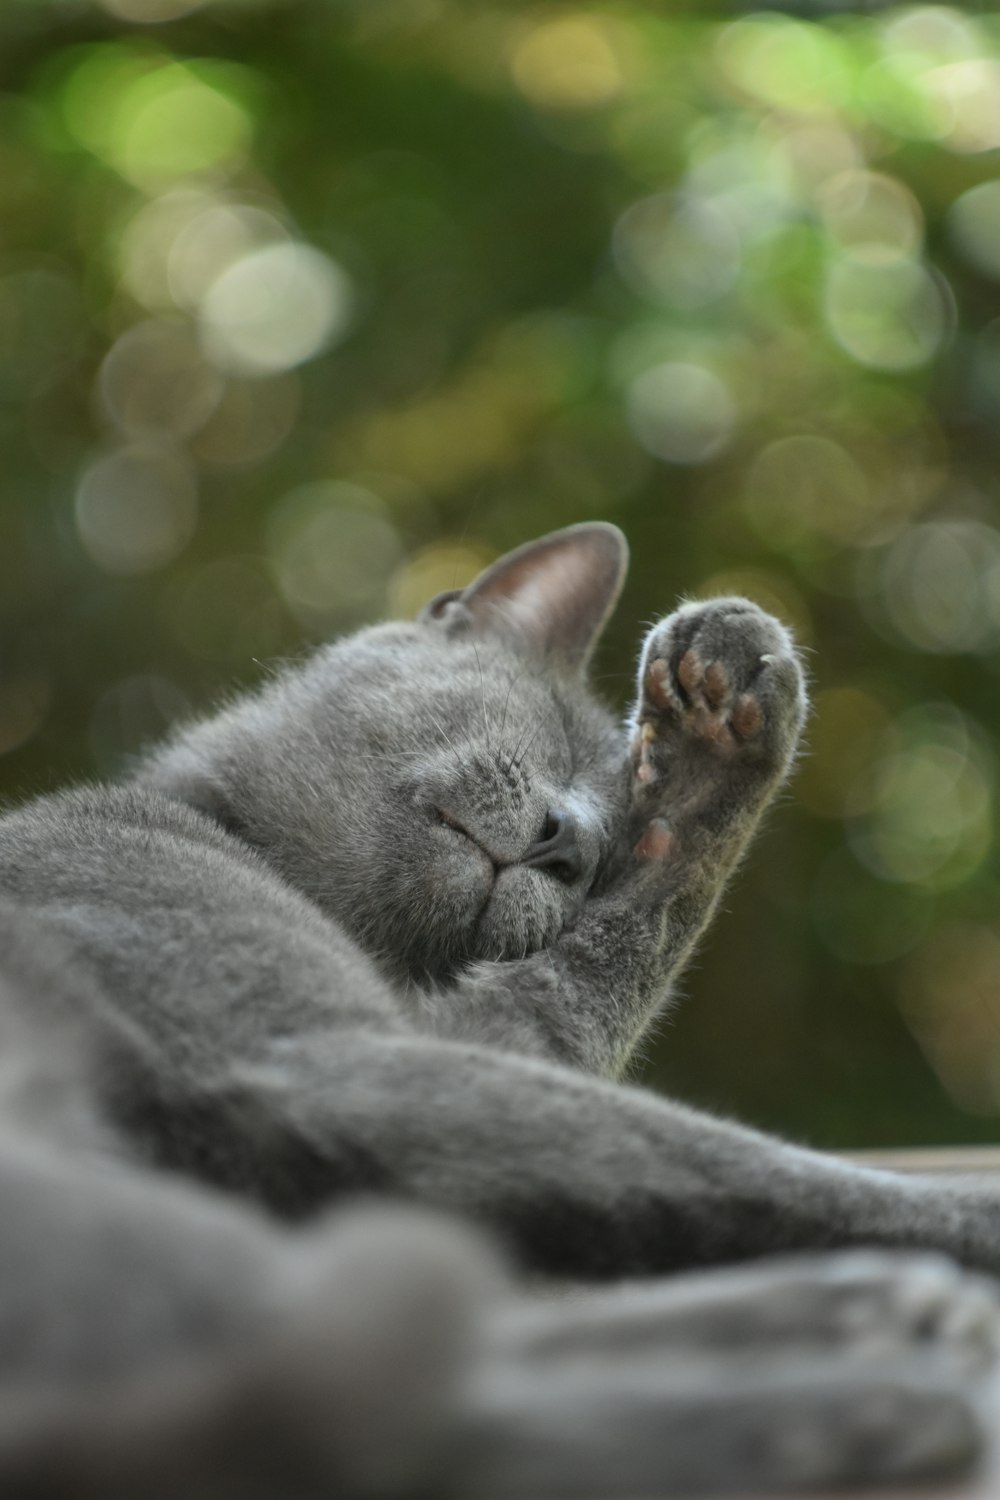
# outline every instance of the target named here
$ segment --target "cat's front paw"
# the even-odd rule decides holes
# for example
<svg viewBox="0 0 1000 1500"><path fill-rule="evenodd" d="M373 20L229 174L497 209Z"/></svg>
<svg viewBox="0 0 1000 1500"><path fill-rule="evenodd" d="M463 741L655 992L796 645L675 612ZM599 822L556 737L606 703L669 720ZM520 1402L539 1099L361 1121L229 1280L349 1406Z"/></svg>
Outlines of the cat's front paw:
<svg viewBox="0 0 1000 1500"><path fill-rule="evenodd" d="M794 750L806 707L803 677L790 635L781 624L750 601L740 598L723 598L685 605L654 627L644 644L631 745L632 761L638 786L654 787L682 752L707 752L719 760L753 762L780 773Z"/></svg>

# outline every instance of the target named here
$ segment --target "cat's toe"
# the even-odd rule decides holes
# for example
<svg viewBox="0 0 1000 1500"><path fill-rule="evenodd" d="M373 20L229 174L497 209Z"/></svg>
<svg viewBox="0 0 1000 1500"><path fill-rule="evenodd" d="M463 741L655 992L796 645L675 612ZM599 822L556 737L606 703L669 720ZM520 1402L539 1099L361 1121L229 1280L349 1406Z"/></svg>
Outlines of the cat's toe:
<svg viewBox="0 0 1000 1500"><path fill-rule="evenodd" d="M633 764L639 785L656 783L663 764L680 746L701 744L726 760L739 757L783 764L793 748L804 713L805 697L801 670L789 634L782 625L746 599L726 598L682 607L651 630L643 652L632 743Z"/></svg>
<svg viewBox="0 0 1000 1500"><path fill-rule="evenodd" d="M1000 1299L995 1284L987 1279L964 1271L946 1257L928 1254L900 1254L873 1252L849 1252L830 1259L828 1288L836 1304L835 1320L840 1339L860 1351L879 1353L892 1349L932 1347L971 1370L993 1366L1000 1355Z"/></svg>
<svg viewBox="0 0 1000 1500"><path fill-rule="evenodd" d="M928 1481L968 1471L981 1456L986 1435L975 1385L954 1379L931 1358L889 1366L877 1375L843 1370L842 1383L827 1390L813 1389L806 1373L799 1393L780 1407L771 1426L760 1433L758 1440L764 1450L762 1468L769 1486L784 1489L869 1485L909 1481Z"/></svg>

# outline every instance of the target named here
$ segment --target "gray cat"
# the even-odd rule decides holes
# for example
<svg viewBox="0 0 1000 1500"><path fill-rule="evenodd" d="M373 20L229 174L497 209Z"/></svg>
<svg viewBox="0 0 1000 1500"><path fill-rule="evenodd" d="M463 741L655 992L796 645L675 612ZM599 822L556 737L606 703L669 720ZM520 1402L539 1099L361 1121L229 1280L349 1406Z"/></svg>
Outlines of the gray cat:
<svg viewBox="0 0 1000 1500"><path fill-rule="evenodd" d="M800 669L785 629L740 598L686 605L654 627L643 646L635 708L624 732L588 690L585 665L621 588L627 549L617 528L593 523L556 533L504 557L468 588L436 599L417 622L380 625L332 645L154 751L123 785L77 789L9 812L0 829L0 1490L13 1497L290 1500L325 1497L658 1495L928 1476L969 1460L980 1442L976 1392L992 1357L998 1317L990 1285L928 1249L990 1272L1000 1268L996 1189L867 1172L669 1103L618 1082L794 757L806 704ZM497 1245L524 1272L623 1286L546 1298L498 1270ZM326 1212L357 1193L394 1205ZM827 1249L736 1270L724 1263Z"/></svg>

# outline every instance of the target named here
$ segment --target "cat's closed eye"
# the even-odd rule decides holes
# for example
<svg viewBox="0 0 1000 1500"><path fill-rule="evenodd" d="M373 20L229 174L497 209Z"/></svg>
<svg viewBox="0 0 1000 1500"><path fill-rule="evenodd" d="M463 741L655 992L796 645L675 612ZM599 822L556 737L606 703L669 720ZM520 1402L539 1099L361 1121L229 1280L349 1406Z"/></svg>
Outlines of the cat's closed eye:
<svg viewBox="0 0 1000 1500"><path fill-rule="evenodd" d="M473 838L468 829L460 820L443 808L436 806L431 810L439 822L468 838Z"/></svg>

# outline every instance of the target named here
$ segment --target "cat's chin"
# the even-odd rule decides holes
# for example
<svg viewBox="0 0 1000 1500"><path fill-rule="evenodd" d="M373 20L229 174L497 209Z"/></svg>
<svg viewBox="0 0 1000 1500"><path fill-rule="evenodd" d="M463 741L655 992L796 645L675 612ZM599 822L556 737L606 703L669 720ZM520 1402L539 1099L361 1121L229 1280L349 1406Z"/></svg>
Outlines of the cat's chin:
<svg viewBox="0 0 1000 1500"><path fill-rule="evenodd" d="M476 926L475 939L477 958L498 960L518 959L549 945L557 939L565 924L566 914L549 878L535 871L520 866L501 870Z"/></svg>

